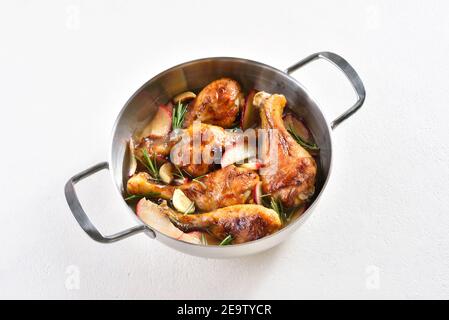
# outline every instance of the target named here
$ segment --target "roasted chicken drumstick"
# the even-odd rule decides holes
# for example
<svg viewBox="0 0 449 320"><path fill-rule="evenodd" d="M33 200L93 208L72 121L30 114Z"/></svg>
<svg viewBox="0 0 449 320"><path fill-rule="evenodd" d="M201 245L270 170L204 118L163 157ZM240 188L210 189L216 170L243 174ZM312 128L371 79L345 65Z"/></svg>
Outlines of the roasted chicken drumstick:
<svg viewBox="0 0 449 320"><path fill-rule="evenodd" d="M289 207L300 205L314 194L315 187L315 179L317 171L316 163L312 156L301 146L295 141L286 129L282 117L283 111L286 104L286 99L283 95L275 94L272 95L265 92L258 92L254 97L254 105L259 108L261 121L261 128L266 130L262 144L262 151L259 153L265 166L260 172L263 191L282 201L284 206Z"/></svg>
<svg viewBox="0 0 449 320"><path fill-rule="evenodd" d="M190 126L196 119L204 123L215 125L225 128L230 128L234 123L242 105L243 105L243 95L239 83L234 80L227 78L223 78L214 81L207 85L198 95L190 106L184 124L185 127Z"/></svg>
<svg viewBox="0 0 449 320"><path fill-rule="evenodd" d="M227 206L246 203L250 197L253 189L260 180L258 174L251 170L231 165L222 169L213 172L196 181L189 182L180 186L164 185L159 185L151 181L148 173L142 172L135 175L128 180L127 187L128 194L135 195L147 196L151 194L158 194L158 197L169 200L173 197L174 190L178 188L183 191L188 198L193 201L198 209L202 211L210 211Z"/></svg>
<svg viewBox="0 0 449 320"><path fill-rule="evenodd" d="M173 223L177 227L184 232L199 231L206 231L219 239L223 239L230 235L232 238L232 244L238 244L259 239L275 232L281 228L282 224L278 214L273 210L260 205L248 204L236 205L230 206L206 213L186 215L178 213L171 209L163 203L161 206Z"/></svg>

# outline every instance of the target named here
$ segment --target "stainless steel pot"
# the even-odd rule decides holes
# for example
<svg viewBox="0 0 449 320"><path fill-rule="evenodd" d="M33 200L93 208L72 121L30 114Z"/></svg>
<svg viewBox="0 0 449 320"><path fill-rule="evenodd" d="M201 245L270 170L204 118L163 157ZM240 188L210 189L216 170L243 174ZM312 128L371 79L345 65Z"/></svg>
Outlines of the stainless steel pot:
<svg viewBox="0 0 449 320"><path fill-rule="evenodd" d="M242 256L256 253L272 248L283 241L304 223L316 206L325 188L331 172L332 158L332 146L331 131L353 114L362 106L365 98L365 91L362 81L346 60L336 54L328 52L321 52L311 55L283 71L258 62L236 58L207 58L184 63L161 73L143 85L128 101L119 114L114 127L109 161L98 164L72 177L65 186L66 199L71 210L82 229L94 240L105 243L111 243L139 233L144 233L151 238L155 238L167 245L185 253L198 256L216 258L226 258ZM272 93L280 93L286 96L289 106L299 115L305 119L320 148L320 175L317 182L316 198L304 214L279 232L253 242L229 246L206 246L191 244L171 238L144 224L124 201L129 214L135 217L137 226L109 236L105 236L97 230L84 211L76 194L74 187L77 182L103 169L109 169L117 191L117 196L122 197L126 164L127 142L136 130L142 128L154 114L158 105L166 102L178 93L189 90L202 88L210 82L224 76L236 79L245 89L254 88ZM356 103L335 120L329 123L316 103L299 82L289 74L316 59L324 59L334 64L347 76L357 95Z"/></svg>

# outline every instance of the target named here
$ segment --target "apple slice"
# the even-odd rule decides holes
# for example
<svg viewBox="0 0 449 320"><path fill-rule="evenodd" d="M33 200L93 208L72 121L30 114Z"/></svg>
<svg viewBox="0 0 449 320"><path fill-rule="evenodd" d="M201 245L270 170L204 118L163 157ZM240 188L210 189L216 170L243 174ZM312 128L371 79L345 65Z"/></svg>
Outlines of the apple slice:
<svg viewBox="0 0 449 320"><path fill-rule="evenodd" d="M191 243L198 244L203 244L202 241L202 232L196 231L192 231L194 232L184 233L177 239L179 240Z"/></svg>
<svg viewBox="0 0 449 320"><path fill-rule="evenodd" d="M161 105L158 109L155 116L153 118L145 128L142 132L141 137L144 138L148 137L153 139L156 138L161 138L169 134L172 124L173 108L171 104L167 105Z"/></svg>
<svg viewBox="0 0 449 320"><path fill-rule="evenodd" d="M313 142L312 136L310 132L306 126L305 126L304 122L295 117L293 114L289 113L285 115L284 120L284 124L287 129L292 128L300 137L300 138L309 143Z"/></svg>
<svg viewBox="0 0 449 320"><path fill-rule="evenodd" d="M243 143L239 143L229 147L227 147L221 159L221 167L223 168L229 165L236 163L240 163L249 158L256 157L257 153L257 149L256 146L250 145Z"/></svg>
<svg viewBox="0 0 449 320"><path fill-rule="evenodd" d="M135 155L135 147L133 139L134 138L130 138L129 143L129 162L128 177L132 177L136 171L137 167L137 161Z"/></svg>
<svg viewBox="0 0 449 320"><path fill-rule="evenodd" d="M184 233L173 225L169 218L161 211L158 205L149 200L143 198L137 203L136 210L137 216L145 223L154 229L164 234L173 238L191 243L197 244L201 244L201 232L196 232Z"/></svg>
<svg viewBox="0 0 449 320"><path fill-rule="evenodd" d="M253 199L256 204L260 205L264 204L262 202L262 182L258 182L254 187L253 194Z"/></svg>
<svg viewBox="0 0 449 320"><path fill-rule="evenodd" d="M258 114L255 109L253 102L254 95L256 94L256 90L251 90L248 95L246 99L245 103L243 107L241 119L241 127L243 131L254 126L257 122L257 118Z"/></svg>
<svg viewBox="0 0 449 320"><path fill-rule="evenodd" d="M259 170L262 166L262 162L258 159L254 158L250 158L249 160L248 158L248 162L241 164L240 167L241 167L252 170Z"/></svg>

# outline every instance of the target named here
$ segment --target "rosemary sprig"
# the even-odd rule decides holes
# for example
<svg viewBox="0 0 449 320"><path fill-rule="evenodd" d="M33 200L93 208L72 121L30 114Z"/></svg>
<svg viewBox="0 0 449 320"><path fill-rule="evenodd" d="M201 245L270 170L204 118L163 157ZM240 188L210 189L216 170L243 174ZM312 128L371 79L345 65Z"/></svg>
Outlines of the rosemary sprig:
<svg viewBox="0 0 449 320"><path fill-rule="evenodd" d="M140 199L144 197L140 195L131 195L129 196L124 199L125 201L129 201L137 199Z"/></svg>
<svg viewBox="0 0 449 320"><path fill-rule="evenodd" d="M289 126L287 129L287 130L297 142L297 143L303 147L312 151L319 151L319 147L314 143L309 143L307 142L303 139L301 137L290 124Z"/></svg>
<svg viewBox="0 0 449 320"><path fill-rule="evenodd" d="M129 196L124 199L126 201L130 201L148 197L149 198L158 198L160 195L160 193L154 192L150 192L150 193L143 195L131 195Z"/></svg>
<svg viewBox="0 0 449 320"><path fill-rule="evenodd" d="M147 150L144 147L143 151L143 155L146 163L146 166L149 172L153 179L158 180L160 179L159 174L159 170L157 166L156 155L153 156L153 158L150 158L150 157Z"/></svg>
<svg viewBox="0 0 449 320"><path fill-rule="evenodd" d="M228 235L227 237L223 239L219 245L220 246L230 245L232 243L233 239L232 235Z"/></svg>
<svg viewBox="0 0 449 320"><path fill-rule="evenodd" d="M149 171L150 171L150 170L146 162L147 161L145 161L139 157L136 156L135 158Z"/></svg>
<svg viewBox="0 0 449 320"><path fill-rule="evenodd" d="M173 164L177 172L174 172L173 175L181 179L184 179L186 174L187 175L188 175L185 171L181 170L177 165Z"/></svg>
<svg viewBox="0 0 449 320"><path fill-rule="evenodd" d="M207 188L207 186L201 181L198 180L200 179L206 176L207 175L202 175L200 176L199 176L195 178L192 179L192 182L195 182L199 184L204 188Z"/></svg>
<svg viewBox="0 0 449 320"><path fill-rule="evenodd" d="M286 214L287 218L287 222L290 222L292 218L294 215L295 214L301 209L302 209L302 206L297 206L290 208L287 212Z"/></svg>
<svg viewBox="0 0 449 320"><path fill-rule="evenodd" d="M185 178L184 177L184 175L180 169L177 165L173 164L175 168L177 171L178 172L174 172L173 175L181 179Z"/></svg>
<svg viewBox="0 0 449 320"><path fill-rule="evenodd" d="M188 104L184 105L180 102L178 102L178 104L174 107L173 111L172 124L172 130L178 129L182 127L187 110Z"/></svg>
<svg viewBox="0 0 449 320"><path fill-rule="evenodd" d="M270 207L278 214L282 224L285 224L288 220L288 215L286 211L284 209L282 203L279 199L274 199L276 198L271 197L270 202Z"/></svg>
<svg viewBox="0 0 449 320"><path fill-rule="evenodd" d="M272 209L278 214L283 225L290 222L291 219L293 215L299 208L300 207L295 207L287 209L283 207L282 202L278 199L274 199L272 196L268 205L266 202L263 202L264 206L268 207Z"/></svg>
<svg viewBox="0 0 449 320"><path fill-rule="evenodd" d="M186 209L183 213L185 215L187 215L191 210L195 208L195 203L192 201L191 203Z"/></svg>
<svg viewBox="0 0 449 320"><path fill-rule="evenodd" d="M265 194L263 194L260 196L261 200L262 203L261 203L264 207L271 208L271 203L272 195L269 193Z"/></svg>

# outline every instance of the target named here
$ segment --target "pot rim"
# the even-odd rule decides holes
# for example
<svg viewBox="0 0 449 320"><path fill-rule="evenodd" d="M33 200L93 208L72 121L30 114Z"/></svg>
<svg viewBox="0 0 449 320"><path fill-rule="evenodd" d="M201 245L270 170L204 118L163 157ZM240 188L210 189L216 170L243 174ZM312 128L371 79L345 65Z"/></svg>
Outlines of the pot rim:
<svg viewBox="0 0 449 320"><path fill-rule="evenodd" d="M332 153L333 149L332 129L328 120L322 110L320 106L299 81L288 73L269 65L253 60L243 58L218 56L219 57L210 57L191 60L183 63L178 64L163 71L151 78L138 88L130 98L126 102L121 109L117 116L111 131L108 161L112 165L114 142L114 136L119 122L128 106L135 97L149 84L156 81L166 74L178 68L209 60L223 60L240 62L254 64L273 71L292 80L296 85L304 91L307 96L318 108L326 123L326 127L329 134L330 152L329 170L320 191L307 209L297 219L273 234L264 237L259 239L244 243L227 246L220 246L216 245L212 246L192 243L170 237L150 226L140 219L124 200L121 191L114 178L113 166L110 165L109 175L115 187L116 192L122 200L122 202L136 220L154 232L154 238L158 240L158 237L166 238L180 242L189 246L202 247L206 250L215 250L218 248L223 251L238 247L248 247L276 237L291 230L296 226L308 218L322 196L332 173L333 161L333 157ZM149 233L146 234L151 237Z"/></svg>

